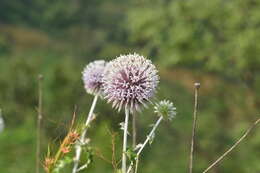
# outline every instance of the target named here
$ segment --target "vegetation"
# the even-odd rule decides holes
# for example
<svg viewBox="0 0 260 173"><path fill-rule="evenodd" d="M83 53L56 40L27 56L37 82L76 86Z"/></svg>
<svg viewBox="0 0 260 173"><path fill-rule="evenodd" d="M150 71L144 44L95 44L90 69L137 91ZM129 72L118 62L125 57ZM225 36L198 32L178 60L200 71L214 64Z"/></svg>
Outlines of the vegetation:
<svg viewBox="0 0 260 173"><path fill-rule="evenodd" d="M194 162L193 166L194 172L201 172L215 160L234 143L259 116L260 94L260 31L259 23L260 19L260 2L256 0L231 0L227 1L219 0L204 1L200 0L145 0L141 1L101 0L62 0L55 1L45 0L1 0L0 5L0 106L5 124L5 129L0 134L0 172L9 173L17 172L22 173L35 172L36 130L38 95L38 75L43 74L43 113L41 137L41 160L43 164L49 146L53 152L57 150L61 142L69 134L75 105L77 106L76 117L77 122L84 122L93 98L85 92L81 77L81 73L86 64L94 60L100 59L111 60L120 54L137 52L150 58L159 69L160 85L157 96L158 100L165 99L174 101L178 115L172 122L164 122L156 133L160 133L152 145L152 150L149 146L143 150L138 172L146 173L188 172L189 151L192 127L193 102L194 92L193 83L198 81L201 83L198 114ZM97 104L96 112L97 118L89 130L89 134L93 148L88 148L86 161L89 157L93 163L84 172L100 173L113 172L114 168L108 161L114 163L112 156L113 148L111 142L117 147L115 154L118 159L121 155L122 134L118 124L124 120L124 114L113 110L105 102L100 100ZM213 172L218 173L234 172L239 173L258 173L260 169L259 128L219 165L215 167ZM146 109L138 116L137 129L137 143L143 142L150 130L149 124L153 123L158 119L152 115L152 110ZM71 163L69 159L64 161ZM42 166L41 172L45 171Z"/></svg>

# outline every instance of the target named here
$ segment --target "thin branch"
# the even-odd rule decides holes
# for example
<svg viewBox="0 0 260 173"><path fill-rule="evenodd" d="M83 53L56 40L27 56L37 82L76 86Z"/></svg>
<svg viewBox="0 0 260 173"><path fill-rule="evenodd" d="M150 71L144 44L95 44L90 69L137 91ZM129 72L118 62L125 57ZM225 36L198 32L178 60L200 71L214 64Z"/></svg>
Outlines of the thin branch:
<svg viewBox="0 0 260 173"><path fill-rule="evenodd" d="M36 152L36 173L39 173L40 171L40 156L41 148L40 150L41 146L41 128L42 112L42 83L43 77L44 76L40 75L38 77L38 108L37 125L37 131Z"/></svg>
<svg viewBox="0 0 260 173"><path fill-rule="evenodd" d="M256 120L247 130L237 142L231 147L221 156L206 169L202 172L204 173L208 172L210 170L214 167L220 162L234 149L242 142L253 129L253 127L254 129L259 122L260 122L260 118Z"/></svg>
<svg viewBox="0 0 260 173"><path fill-rule="evenodd" d="M112 164L114 171L115 169L115 173L118 169L118 166L117 168L118 163L116 159L116 139L117 133L114 132L109 130L110 129L107 129L109 134L111 137L111 152L112 150L111 163Z"/></svg>
<svg viewBox="0 0 260 173"><path fill-rule="evenodd" d="M77 107L75 104L74 108L73 115L70 126L69 131L72 131L73 129L73 128L75 121L76 117Z"/></svg>
<svg viewBox="0 0 260 173"><path fill-rule="evenodd" d="M85 142L86 135L88 127L90 123L93 119L93 115L95 114L93 114L98 98L98 94L94 97L91 108L88 115L85 125L85 127L83 131L79 141L78 140L78 145L77 143L75 147L76 149L76 155L74 159L74 164L73 168L72 173L76 173L78 169L80 158L82 150L82 144L86 143Z"/></svg>
<svg viewBox="0 0 260 173"><path fill-rule="evenodd" d="M189 173L192 173L193 169L193 163L194 149L194 145L195 135L197 123L197 118L198 102L198 92L200 87L200 83L196 83L194 84L195 88L195 101L194 106L193 121L192 136L191 142L190 153L189 168Z"/></svg>
<svg viewBox="0 0 260 173"><path fill-rule="evenodd" d="M112 164L112 161L111 161L104 156L97 147L95 150L95 154L97 157L110 164Z"/></svg>
<svg viewBox="0 0 260 173"><path fill-rule="evenodd" d="M137 173L137 169L139 160L139 157L144 148L152 137L153 136L156 129L160 123L163 119L163 118L161 115L160 117L157 121L155 125L153 127L151 131L144 142L141 147L138 151L136 157L136 167L135 172ZM127 173L131 173L130 172L133 168L133 162L129 167Z"/></svg>
<svg viewBox="0 0 260 173"><path fill-rule="evenodd" d="M146 145L152 137L153 136L156 129L160 123L163 119L163 116L160 116L160 117L157 121L155 125L154 124L153 128L147 137L145 141L142 145L142 147L138 150L137 155L138 157L140 155Z"/></svg>
<svg viewBox="0 0 260 173"><path fill-rule="evenodd" d="M116 141L115 143L116 138L115 140L117 134L115 133L111 133L112 137L111 143L112 147L111 145L112 151L112 165L115 171L116 169L117 171L117 167L116 154Z"/></svg>
<svg viewBox="0 0 260 173"><path fill-rule="evenodd" d="M87 168L88 168L89 165L91 161L88 161L88 162L79 168L78 168L77 172L81 171Z"/></svg>

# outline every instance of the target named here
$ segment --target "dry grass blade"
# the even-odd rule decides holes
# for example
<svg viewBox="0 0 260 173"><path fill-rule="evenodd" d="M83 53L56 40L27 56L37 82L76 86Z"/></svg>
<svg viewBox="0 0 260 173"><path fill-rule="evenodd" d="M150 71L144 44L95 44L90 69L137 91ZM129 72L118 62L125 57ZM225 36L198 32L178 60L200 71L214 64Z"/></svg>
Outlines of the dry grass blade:
<svg viewBox="0 0 260 173"><path fill-rule="evenodd" d="M252 129L256 127L256 125L260 122L260 118L254 122L247 130L237 142L231 147L222 155L214 162L206 169L202 172L205 173L212 169L213 168L220 162L234 149L245 139L252 130Z"/></svg>

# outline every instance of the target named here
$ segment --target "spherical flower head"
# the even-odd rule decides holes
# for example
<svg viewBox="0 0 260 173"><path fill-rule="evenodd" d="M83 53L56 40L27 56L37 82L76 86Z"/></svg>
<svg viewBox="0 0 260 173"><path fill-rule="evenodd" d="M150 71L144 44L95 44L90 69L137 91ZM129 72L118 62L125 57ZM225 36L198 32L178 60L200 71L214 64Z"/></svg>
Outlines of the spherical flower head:
<svg viewBox="0 0 260 173"><path fill-rule="evenodd" d="M105 75L103 79L104 93L105 97L108 101L113 103L113 107L114 107L120 111L122 107L131 111L131 112L140 110L141 106L146 104L146 102L149 102L154 95L159 82L158 72L152 62L144 57L134 53L135 54L122 55L113 60L107 65L107 69Z"/></svg>
<svg viewBox="0 0 260 173"><path fill-rule="evenodd" d="M164 119L172 120L176 115L176 107L174 107L173 103L167 100L162 100L164 101L160 101L160 102L155 104L154 111L157 115L162 116L163 116Z"/></svg>
<svg viewBox="0 0 260 173"><path fill-rule="evenodd" d="M100 94L102 86L102 79L104 75L104 70L107 63L103 60L98 60L93 62L92 62L87 65L84 69L82 73L82 77L84 84L85 90L86 88L87 93L94 94L92 95Z"/></svg>

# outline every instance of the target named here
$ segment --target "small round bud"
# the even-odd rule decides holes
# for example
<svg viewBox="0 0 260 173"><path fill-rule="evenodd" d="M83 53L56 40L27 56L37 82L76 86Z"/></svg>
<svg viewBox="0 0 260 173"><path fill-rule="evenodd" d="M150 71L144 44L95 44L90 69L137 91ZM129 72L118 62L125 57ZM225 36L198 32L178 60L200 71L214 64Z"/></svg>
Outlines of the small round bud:
<svg viewBox="0 0 260 173"><path fill-rule="evenodd" d="M39 80L42 80L43 79L43 75L41 74L39 74L38 77Z"/></svg>
<svg viewBox="0 0 260 173"><path fill-rule="evenodd" d="M199 89L201 84L197 82L193 84L195 85L194 86L198 89Z"/></svg>
<svg viewBox="0 0 260 173"><path fill-rule="evenodd" d="M163 116L164 119L172 120L176 115L176 107L174 107L173 103L168 100L162 100L164 101L160 101L160 102L155 104L154 111L157 115L162 116Z"/></svg>

